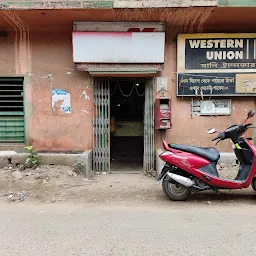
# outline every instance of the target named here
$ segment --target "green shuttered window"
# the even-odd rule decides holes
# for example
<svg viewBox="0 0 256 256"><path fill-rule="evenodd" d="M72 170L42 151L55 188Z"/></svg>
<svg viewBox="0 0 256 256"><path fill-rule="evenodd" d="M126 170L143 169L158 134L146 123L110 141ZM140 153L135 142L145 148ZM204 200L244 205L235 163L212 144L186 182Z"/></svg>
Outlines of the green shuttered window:
<svg viewBox="0 0 256 256"><path fill-rule="evenodd" d="M24 114L23 93L23 79L19 78L0 78L0 143L25 143L25 131Z"/></svg>

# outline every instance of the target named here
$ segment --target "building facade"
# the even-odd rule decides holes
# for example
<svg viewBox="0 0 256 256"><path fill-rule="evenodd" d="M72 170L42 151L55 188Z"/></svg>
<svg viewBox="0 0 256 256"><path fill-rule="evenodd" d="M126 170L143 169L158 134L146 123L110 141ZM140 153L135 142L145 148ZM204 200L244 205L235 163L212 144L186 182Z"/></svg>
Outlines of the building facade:
<svg viewBox="0 0 256 256"><path fill-rule="evenodd" d="M202 146L212 146L211 137L207 133L207 129L214 127L219 131L235 123L240 123L245 119L247 111L254 108L255 103L253 79L256 70L254 66L239 68L242 63L255 63L256 50L255 17L256 7L252 6L251 1L212 1L121 1L16 1L0 3L0 76L0 101L1 127L0 140L2 148L14 148L26 144L43 151L74 151L95 150L95 169L108 169L112 158L111 153L118 155L125 148L130 150L123 152L124 157L134 148L134 155L141 155L146 169L152 168L154 160L154 150L160 147L162 139L175 143ZM154 128L154 103L161 95L170 100L171 114L171 128L166 130ZM238 79L251 83L251 89L236 89ZM231 144L226 141L216 147L222 152L232 151ZM110 33L124 34L122 39L107 38ZM156 40L145 39L143 32L149 36L162 35ZM235 66L221 70L222 62ZM123 111L117 110L122 104L126 104ZM213 77L217 84L209 86ZM225 81L230 78L230 87ZM114 54L106 52L115 49ZM127 38L127 34L132 35L132 39ZM133 39L139 34L140 39ZM253 130L248 134L253 137ZM129 98L129 93L135 97ZM112 49L105 46L112 45ZM236 74L241 74L237 79Z"/></svg>

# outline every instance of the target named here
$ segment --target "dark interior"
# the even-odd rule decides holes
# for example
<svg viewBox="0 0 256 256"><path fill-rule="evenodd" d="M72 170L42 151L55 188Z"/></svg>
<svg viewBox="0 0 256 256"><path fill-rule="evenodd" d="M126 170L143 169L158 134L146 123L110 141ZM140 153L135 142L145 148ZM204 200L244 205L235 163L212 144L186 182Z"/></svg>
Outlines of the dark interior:
<svg viewBox="0 0 256 256"><path fill-rule="evenodd" d="M124 167L127 170L133 170L137 168L142 168L143 160L143 125L145 90L145 86L144 81L131 79L113 79L111 82L110 91L111 95L110 102L110 109L111 123L114 119L114 125L110 126L115 128L111 130L111 141L110 145L111 153L111 170L122 171Z"/></svg>

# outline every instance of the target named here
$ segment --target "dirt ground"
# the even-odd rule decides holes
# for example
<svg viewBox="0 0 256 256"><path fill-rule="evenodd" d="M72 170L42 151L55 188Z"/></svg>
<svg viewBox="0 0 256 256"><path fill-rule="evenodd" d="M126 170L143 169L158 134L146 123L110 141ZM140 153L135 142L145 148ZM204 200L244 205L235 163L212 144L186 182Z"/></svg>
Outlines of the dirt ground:
<svg viewBox="0 0 256 256"><path fill-rule="evenodd" d="M120 201L125 200L129 197L131 199L143 197L143 193L152 191L152 187L156 186L156 182L154 178L146 176L142 174L119 174L109 175L105 173L101 174L96 174L89 179L74 172L71 167L61 166L41 166L32 171L32 169L20 170L12 169L12 167L6 167L0 170L0 191L1 199L8 202L21 202L23 201L52 203L60 201L71 201L75 202L82 201L87 203L102 202L108 202L108 200L116 200Z"/></svg>
<svg viewBox="0 0 256 256"><path fill-rule="evenodd" d="M34 170L30 169L20 170L14 169L10 166L0 169L0 201L15 203L19 203L24 201L38 203L42 202L47 203L63 202L82 203L106 203L117 202L122 203L136 202L140 203L154 200L157 201L161 200L165 197L162 191L161 185L157 185L155 178L149 175L124 173L114 174L96 174L89 179L83 177L74 172L71 167L59 166L40 166ZM230 179L235 178L238 171L238 165L230 165L220 164L218 167L220 176ZM196 195L195 200L202 198L207 200L208 191L198 198ZM249 192L252 193L252 188Z"/></svg>

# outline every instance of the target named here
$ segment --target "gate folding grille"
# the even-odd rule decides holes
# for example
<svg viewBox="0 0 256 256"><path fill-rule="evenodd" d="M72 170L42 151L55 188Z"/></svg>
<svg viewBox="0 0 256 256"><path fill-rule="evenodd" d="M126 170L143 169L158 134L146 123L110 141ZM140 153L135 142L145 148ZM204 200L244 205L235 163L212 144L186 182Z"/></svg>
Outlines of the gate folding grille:
<svg viewBox="0 0 256 256"><path fill-rule="evenodd" d="M102 79L94 79L94 88L93 86L94 94L94 109L93 132L93 170L99 172L108 172L110 169L110 81Z"/></svg>
<svg viewBox="0 0 256 256"><path fill-rule="evenodd" d="M143 166L143 170L145 171L149 171L154 169L155 158L154 147L154 98L153 83L153 79L149 79L151 80L147 80L145 87L145 97L144 118L144 149Z"/></svg>

